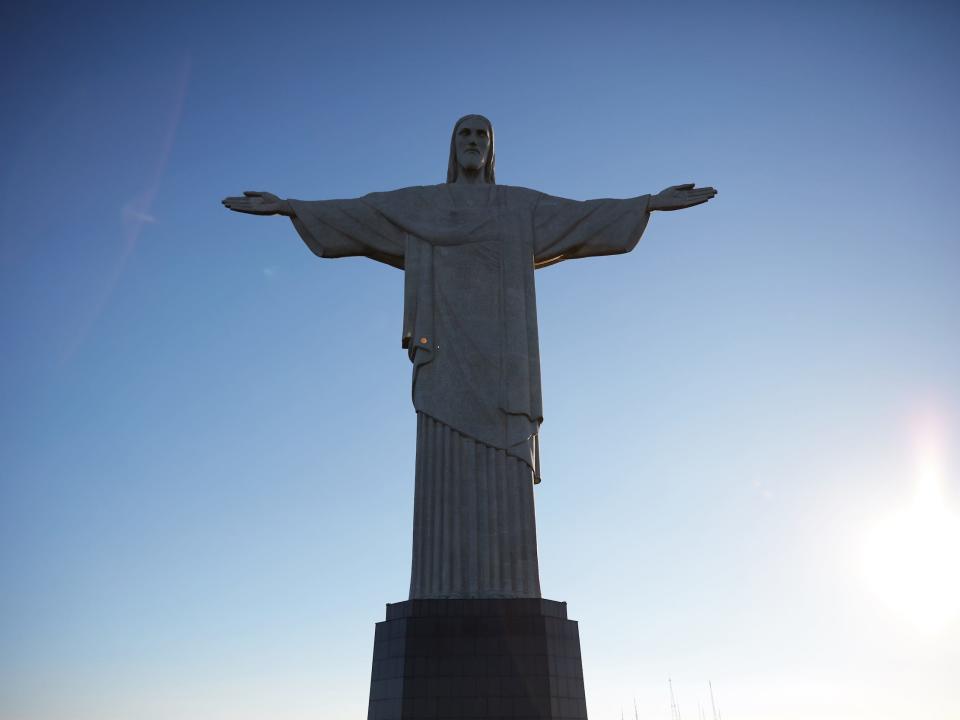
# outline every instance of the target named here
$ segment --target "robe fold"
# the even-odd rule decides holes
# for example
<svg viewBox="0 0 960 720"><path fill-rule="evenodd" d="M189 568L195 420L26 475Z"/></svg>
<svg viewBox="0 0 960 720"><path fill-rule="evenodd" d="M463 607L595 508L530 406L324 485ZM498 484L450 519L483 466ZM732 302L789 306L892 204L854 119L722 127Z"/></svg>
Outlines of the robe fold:
<svg viewBox="0 0 960 720"><path fill-rule="evenodd" d="M629 252L636 245L649 219L648 196L629 199L567 200L524 188L499 185L440 184L370 194L359 199L319 201L289 201L294 211L293 224L306 244L318 256L328 258L364 256L406 271L401 342L413 364L412 400L416 411L471 441L504 453L508 461L524 463L535 482L539 482L538 430L543 419L534 270L565 260ZM474 581L440 587L431 577L418 584L431 597L539 596L539 580L515 580L509 584L523 590L479 588ZM415 512L438 512L443 503L435 498L422 508L415 503ZM536 574L535 536L530 528L516 537L528 536L533 546L532 572ZM462 555L462 546L450 549L450 563ZM415 517L414 562L416 575L418 537ZM418 498L422 463L418 456ZM494 531L491 541L506 533Z"/></svg>

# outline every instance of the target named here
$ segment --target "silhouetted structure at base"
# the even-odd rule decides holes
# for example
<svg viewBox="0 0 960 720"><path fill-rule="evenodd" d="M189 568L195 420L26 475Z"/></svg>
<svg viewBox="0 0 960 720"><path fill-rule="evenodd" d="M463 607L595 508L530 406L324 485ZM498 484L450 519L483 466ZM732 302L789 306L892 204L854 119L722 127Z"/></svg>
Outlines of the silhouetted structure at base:
<svg viewBox="0 0 960 720"><path fill-rule="evenodd" d="M567 618L566 603L541 599L489 599L467 600L425 599L388 604L386 620L376 625L368 720L587 720L578 624Z"/></svg>

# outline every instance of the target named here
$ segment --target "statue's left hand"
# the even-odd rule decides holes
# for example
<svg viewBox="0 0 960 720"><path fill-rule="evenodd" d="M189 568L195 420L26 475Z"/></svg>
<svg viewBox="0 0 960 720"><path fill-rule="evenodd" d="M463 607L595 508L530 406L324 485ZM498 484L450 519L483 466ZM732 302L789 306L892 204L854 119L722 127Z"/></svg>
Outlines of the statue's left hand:
<svg viewBox="0 0 960 720"><path fill-rule="evenodd" d="M260 215L292 215L293 213L288 202L269 192L245 191L243 196L226 197L221 203L229 209L238 212Z"/></svg>
<svg viewBox="0 0 960 720"><path fill-rule="evenodd" d="M704 203L713 198L718 192L712 187L695 188L694 183L688 183L675 186L671 186L650 198L649 210L669 211L683 209Z"/></svg>

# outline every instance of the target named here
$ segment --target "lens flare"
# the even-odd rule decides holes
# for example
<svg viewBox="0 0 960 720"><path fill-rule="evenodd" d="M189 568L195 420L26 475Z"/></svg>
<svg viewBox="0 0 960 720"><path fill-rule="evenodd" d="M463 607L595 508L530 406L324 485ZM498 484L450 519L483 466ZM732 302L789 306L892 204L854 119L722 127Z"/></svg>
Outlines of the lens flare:
<svg viewBox="0 0 960 720"><path fill-rule="evenodd" d="M917 455L916 490L912 501L908 506L881 519L866 535L863 550L863 567L868 583L883 603L922 631L932 634L960 617L960 516L949 508L943 493L943 456L937 433L928 429L920 434Z"/></svg>

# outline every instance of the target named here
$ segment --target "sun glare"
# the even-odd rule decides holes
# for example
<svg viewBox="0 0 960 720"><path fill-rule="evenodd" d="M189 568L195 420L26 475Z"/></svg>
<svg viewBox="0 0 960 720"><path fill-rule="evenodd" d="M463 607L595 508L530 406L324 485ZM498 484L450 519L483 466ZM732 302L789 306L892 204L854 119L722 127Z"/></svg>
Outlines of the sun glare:
<svg viewBox="0 0 960 720"><path fill-rule="evenodd" d="M905 508L882 519L867 534L864 545L864 570L869 584L884 604L924 632L933 633L960 617L960 517L948 507L942 488L944 475L941 448L934 433L929 430L922 434L917 454L916 490L912 502Z"/></svg>

